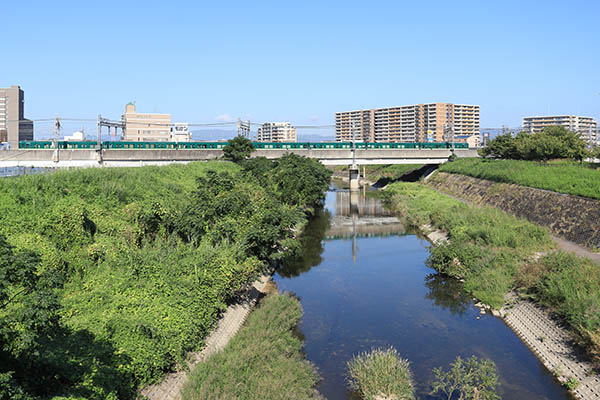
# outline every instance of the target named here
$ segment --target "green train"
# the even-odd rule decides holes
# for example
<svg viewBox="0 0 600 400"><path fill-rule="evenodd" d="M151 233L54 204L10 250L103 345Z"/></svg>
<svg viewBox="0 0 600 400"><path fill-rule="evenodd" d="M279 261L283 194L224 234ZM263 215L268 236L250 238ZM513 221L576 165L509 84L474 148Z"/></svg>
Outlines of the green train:
<svg viewBox="0 0 600 400"><path fill-rule="evenodd" d="M208 142L140 142L118 141L106 141L102 143L102 148L107 149L215 149L221 149L228 144L224 141ZM433 142L410 143L388 143L358 142L354 144L357 149L448 149L452 148L463 149L469 148L467 143ZM253 142L255 149L351 149L353 146L352 142L295 142L291 143L279 142ZM56 146L60 149L97 149L97 141L58 141ZM22 141L18 144L20 149L54 149L54 145L53 141Z"/></svg>

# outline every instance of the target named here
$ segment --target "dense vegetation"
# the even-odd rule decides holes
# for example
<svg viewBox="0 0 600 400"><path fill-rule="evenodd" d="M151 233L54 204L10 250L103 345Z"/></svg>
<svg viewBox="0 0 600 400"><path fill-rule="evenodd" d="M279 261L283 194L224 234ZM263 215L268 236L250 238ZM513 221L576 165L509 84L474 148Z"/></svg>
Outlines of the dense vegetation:
<svg viewBox="0 0 600 400"><path fill-rule="evenodd" d="M350 386L362 399L369 400L375 400L379 398L403 400L411 400L415 399L415 395L414 384L408 361L404 359L398 354L397 350L392 347L387 349L374 349L368 352L362 353L354 357L347 364L348 374L348 378Z"/></svg>
<svg viewBox="0 0 600 400"><path fill-rule="evenodd" d="M249 400L290 399L318 399L314 387L318 381L318 376L313 366L305 360L302 351L303 340L294 331L302 316L302 309L298 300L288 295L276 295L265 298L262 304L249 317L245 325L228 344L223 351L211 357L205 362L198 364L191 374L189 382L183 392L184 400L209 399L245 399Z"/></svg>
<svg viewBox="0 0 600 400"><path fill-rule="evenodd" d="M484 148L480 152L482 156L487 157L506 159L521 160L547 161L553 159L569 159L581 161L585 158L593 156L598 153L598 149L594 149L590 150L586 148L587 144L577 133L570 131L564 127L560 126L550 126L539 132L533 133L521 132L514 137L509 133L505 133L496 137Z"/></svg>
<svg viewBox="0 0 600 400"><path fill-rule="evenodd" d="M471 159L459 159L451 163L446 163L440 166L440 171L465 175L498 182L511 183L563 193L598 199L600 199L600 168L592 164L581 164L565 161L543 164L531 161L479 159L473 158Z"/></svg>
<svg viewBox="0 0 600 400"><path fill-rule="evenodd" d="M271 260L287 256L298 248L293 230L305 221L305 214L321 199L329 181L329 172L316 161L296 156L286 156L275 162L265 160L261 171L225 162L196 163L163 167L88 169L0 180L0 398L33 399L57 396L92 399L132 399L140 385L155 381L165 372L182 363L187 352L202 347L204 338L228 302L260 274L266 271ZM295 187L280 181L291 174L295 177Z"/></svg>
<svg viewBox="0 0 600 400"><path fill-rule="evenodd" d="M552 308L572 325L594 352L600 350L600 321L598 317L600 306L600 268L590 261L561 253L551 253L535 262L531 260L534 253L547 250L552 247L552 242L546 230L494 208L469 206L422 185L407 183L394 183L386 191L386 200L415 227L429 225L448 233L449 242L433 247L427 265L444 274L465 280L464 286L467 291L479 299L495 308L503 306L505 293L515 289L533 297Z"/></svg>

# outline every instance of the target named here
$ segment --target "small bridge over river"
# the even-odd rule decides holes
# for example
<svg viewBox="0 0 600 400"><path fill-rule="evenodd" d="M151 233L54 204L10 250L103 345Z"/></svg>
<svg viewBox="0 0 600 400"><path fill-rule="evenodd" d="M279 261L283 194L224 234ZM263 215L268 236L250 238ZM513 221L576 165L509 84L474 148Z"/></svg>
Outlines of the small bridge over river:
<svg viewBox="0 0 600 400"><path fill-rule="evenodd" d="M100 151L92 149L21 149L0 151L0 167L39 167L43 168L66 167L130 166L157 165L164 165L172 163L183 163L195 161L206 161L222 158L223 152L219 149L104 149ZM256 157L263 156L270 159L278 158L287 153L292 153L307 157L318 159L325 165L349 165L353 163L360 165L387 164L440 164L445 162L452 153L460 157L478 157L476 149L355 149L353 154L353 149L257 149L251 156Z"/></svg>

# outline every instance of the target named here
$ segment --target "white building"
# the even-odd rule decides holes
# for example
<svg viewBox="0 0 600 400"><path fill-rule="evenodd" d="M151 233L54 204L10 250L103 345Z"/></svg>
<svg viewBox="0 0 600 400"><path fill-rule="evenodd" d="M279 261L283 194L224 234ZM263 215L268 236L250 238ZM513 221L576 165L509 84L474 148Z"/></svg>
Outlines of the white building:
<svg viewBox="0 0 600 400"><path fill-rule="evenodd" d="M170 139L171 142L187 142L191 141L191 133L189 129L188 123L174 123L171 128Z"/></svg>
<svg viewBox="0 0 600 400"><path fill-rule="evenodd" d="M582 139L591 144L597 144L599 139L598 134L598 122L591 117L568 115L560 115L556 116L543 116L523 117L523 130L527 132L534 133L542 131L545 128L551 126L562 126L574 132L579 133Z"/></svg>
<svg viewBox="0 0 600 400"><path fill-rule="evenodd" d="M257 141L262 142L297 142L296 128L292 127L291 122L269 122L264 124L258 128Z"/></svg>
<svg viewBox="0 0 600 400"><path fill-rule="evenodd" d="M82 129L81 131L77 131L72 134L74 135L69 136L65 136L64 139L66 141L85 141L85 134Z"/></svg>

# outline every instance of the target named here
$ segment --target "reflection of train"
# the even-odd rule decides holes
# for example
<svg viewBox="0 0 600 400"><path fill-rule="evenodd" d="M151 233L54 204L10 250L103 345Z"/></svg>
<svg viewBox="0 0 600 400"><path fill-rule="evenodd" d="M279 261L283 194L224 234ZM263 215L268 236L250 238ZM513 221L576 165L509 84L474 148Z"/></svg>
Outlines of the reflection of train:
<svg viewBox="0 0 600 400"><path fill-rule="evenodd" d="M102 148L107 149L221 149L228 144L225 142L139 142L117 141L106 141L102 143ZM358 149L447 149L454 148L463 149L468 148L468 143L451 143L447 142L433 143L385 143L357 142L354 146ZM351 142L296 142L292 143L278 142L253 142L255 149L351 149L353 145ZM58 141L56 146L60 149L97 149L97 141ZM25 149L54 149L53 141L21 141L18 148Z"/></svg>

